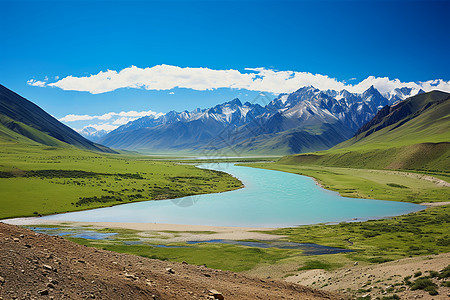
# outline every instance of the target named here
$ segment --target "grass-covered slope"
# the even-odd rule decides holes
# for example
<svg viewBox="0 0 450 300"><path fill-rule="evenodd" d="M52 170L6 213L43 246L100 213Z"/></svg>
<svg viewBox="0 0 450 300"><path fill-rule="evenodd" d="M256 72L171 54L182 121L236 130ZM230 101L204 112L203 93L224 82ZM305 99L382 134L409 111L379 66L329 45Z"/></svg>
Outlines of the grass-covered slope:
<svg viewBox="0 0 450 300"><path fill-rule="evenodd" d="M431 92L417 95L399 103L391 107L387 106L380 110L372 120L360 128L355 137L338 145L333 149L339 149L351 147L356 148L374 147L381 148L383 147L390 148L394 146L402 146L423 143L431 143L450 142L450 94L438 91Z"/></svg>
<svg viewBox="0 0 450 300"><path fill-rule="evenodd" d="M12 142L28 142L31 140L47 146L60 146L64 143L83 149L88 150L113 153L114 151L104 146L92 142L86 139L70 128L60 122L33 103L1 85L0 86L0 139ZM27 138L29 140L23 140L20 136Z"/></svg>
<svg viewBox="0 0 450 300"><path fill-rule="evenodd" d="M352 131L339 122L332 124L323 123L311 126L304 126L276 133L256 135L243 141L232 147L238 153L267 155L270 154L279 155L283 155L295 153L302 153L327 149L346 139L352 135Z"/></svg>
<svg viewBox="0 0 450 300"><path fill-rule="evenodd" d="M448 172L450 168L450 94L437 91L433 91L409 98L391 107L385 107L368 123L361 128L356 136L326 151L285 157L279 161L284 164L321 165L343 167L386 169L409 169Z"/></svg>
<svg viewBox="0 0 450 300"><path fill-rule="evenodd" d="M38 145L40 144L49 146L64 147L69 147L69 145L34 128L30 126L24 124L20 122L15 121L8 117L0 114L0 142L5 143L16 143L26 145Z"/></svg>
<svg viewBox="0 0 450 300"><path fill-rule="evenodd" d="M149 200L168 199L206 193L221 192L239 188L242 184L239 180L225 173L197 168L191 165L181 165L170 162L152 161L144 156L137 156L109 154L81 150L74 147L54 147L46 146L36 143L8 143L0 141L0 219L14 217L43 215L96 208L132 202ZM180 203L175 200L174 205L189 205L189 203Z"/></svg>

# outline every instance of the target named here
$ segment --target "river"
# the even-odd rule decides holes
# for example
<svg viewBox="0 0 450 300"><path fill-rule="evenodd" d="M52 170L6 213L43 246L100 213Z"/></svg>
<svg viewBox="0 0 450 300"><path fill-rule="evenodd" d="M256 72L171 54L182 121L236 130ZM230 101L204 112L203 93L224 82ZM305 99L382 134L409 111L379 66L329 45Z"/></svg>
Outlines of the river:
<svg viewBox="0 0 450 300"><path fill-rule="evenodd" d="M229 163L220 163L216 164L202 165L199 167L224 171L240 179L246 185L242 189L221 193L199 195L168 200L146 201L76 212L46 216L42 219L69 221L92 222L123 222L156 223L221 226L256 227L288 227L302 225L322 223L333 223L345 221L360 221L400 215L422 210L423 206L411 203L365 199L348 198L342 197L336 192L326 190L316 185L312 178L284 172L239 166Z"/></svg>

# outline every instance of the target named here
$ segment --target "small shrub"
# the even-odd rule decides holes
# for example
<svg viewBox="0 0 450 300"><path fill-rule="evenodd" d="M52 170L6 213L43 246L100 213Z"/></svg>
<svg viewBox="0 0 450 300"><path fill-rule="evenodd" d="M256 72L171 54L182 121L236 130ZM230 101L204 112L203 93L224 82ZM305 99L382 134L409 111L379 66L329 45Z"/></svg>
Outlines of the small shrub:
<svg viewBox="0 0 450 300"><path fill-rule="evenodd" d="M406 186L394 183L387 183L388 186L398 188L406 189L409 187L406 187Z"/></svg>
<svg viewBox="0 0 450 300"><path fill-rule="evenodd" d="M411 290L416 290L420 289L423 290L428 287L434 287L436 286L430 279L426 278L418 278L418 279L414 281L414 282L411 286Z"/></svg>
<svg viewBox="0 0 450 300"><path fill-rule="evenodd" d="M439 276L439 272L435 271L429 271L429 273L432 278L437 277Z"/></svg>
<svg viewBox="0 0 450 300"><path fill-rule="evenodd" d="M426 286L428 287L424 288L424 291L426 291L431 295L438 295L438 292L434 286Z"/></svg>
<svg viewBox="0 0 450 300"><path fill-rule="evenodd" d="M447 235L447 236L441 238L436 240L436 245L439 246L450 246L450 236Z"/></svg>
<svg viewBox="0 0 450 300"><path fill-rule="evenodd" d="M440 271L440 273L438 277L441 279L447 278L450 277L450 265L448 265L448 266L444 268L444 269Z"/></svg>
<svg viewBox="0 0 450 300"><path fill-rule="evenodd" d="M414 273L414 277L418 277L422 275L422 273L423 272L419 271Z"/></svg>
<svg viewBox="0 0 450 300"><path fill-rule="evenodd" d="M391 261L392 259L385 258L381 257L374 257L367 260L371 263L382 263Z"/></svg>

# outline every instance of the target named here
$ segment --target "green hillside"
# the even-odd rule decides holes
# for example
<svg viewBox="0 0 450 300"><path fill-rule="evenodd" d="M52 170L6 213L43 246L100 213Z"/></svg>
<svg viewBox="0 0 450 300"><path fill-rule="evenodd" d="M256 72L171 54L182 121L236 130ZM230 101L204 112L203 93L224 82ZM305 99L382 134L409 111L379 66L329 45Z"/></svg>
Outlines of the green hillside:
<svg viewBox="0 0 450 300"><path fill-rule="evenodd" d="M284 164L323 165L327 166L384 169L410 169L446 172L450 172L450 94L437 91L433 91L409 98L391 107L385 107L367 124L360 129L356 136L326 151L284 157L279 161Z"/></svg>
<svg viewBox="0 0 450 300"><path fill-rule="evenodd" d="M29 143L31 140L44 145L51 146L63 146L72 145L78 148L100 152L115 153L112 149L92 142L86 139L72 129L57 120L49 114L33 103L1 85L0 86L0 138L5 140ZM18 135L22 136L27 139L24 139Z"/></svg>
<svg viewBox="0 0 450 300"><path fill-rule="evenodd" d="M37 145L41 144L49 146L65 147L69 147L69 145L38 130L30 126L24 124L20 122L15 121L8 117L0 114L0 144L11 143L15 143L27 145Z"/></svg>
<svg viewBox="0 0 450 300"><path fill-rule="evenodd" d="M380 112L373 120L364 126L356 136L332 148L337 149L350 148L354 149L375 148L386 148L399 147L413 144L450 142L450 94L437 91L418 95L410 98L392 107L385 108L385 113Z"/></svg>
<svg viewBox="0 0 450 300"><path fill-rule="evenodd" d="M266 155L270 154L275 155L284 155L294 153L302 153L317 150L327 149L352 135L351 130L347 128L340 123L332 124L321 124L306 126L271 134L263 134L247 139L233 147L238 153Z"/></svg>

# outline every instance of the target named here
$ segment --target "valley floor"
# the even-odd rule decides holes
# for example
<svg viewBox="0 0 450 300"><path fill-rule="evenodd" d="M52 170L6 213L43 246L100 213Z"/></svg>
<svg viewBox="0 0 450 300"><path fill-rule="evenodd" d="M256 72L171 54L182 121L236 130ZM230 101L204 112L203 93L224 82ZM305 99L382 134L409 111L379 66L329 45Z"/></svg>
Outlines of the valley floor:
<svg viewBox="0 0 450 300"><path fill-rule="evenodd" d="M154 299L206 299L210 289L217 289L228 299L284 299L316 299L335 298L335 296L276 281L282 279L344 294L352 298L395 299L395 294L405 298L430 298L429 292L412 290L409 285L401 283L405 276L412 276L420 270L426 276L428 271L440 272L449 262L450 239L448 235L450 208L448 201L449 189L447 181L426 176L395 171L305 166L301 167L271 163L254 163L250 166L272 169L314 177L325 188L334 190L347 197L368 198L419 203L430 208L420 212L391 219L332 225L315 225L280 229L230 228L160 224L114 223L92 223L74 224L50 222L43 224L37 217L17 224L37 224L96 228L102 232L120 232L122 239L105 241L90 241L79 238L67 238L80 244L76 245L69 241L40 234L36 235L26 229L0 224L0 298L32 298L39 292L75 299L92 297L110 299L121 298L148 299L155 295ZM184 248L186 241L203 241L216 239L245 240L269 240L282 239L289 242L310 243L353 250L355 252L305 257L301 250L271 249L218 244L202 244L194 248ZM121 160L114 161L127 174L148 165L146 179L157 178L152 163L166 167L169 173L163 181L175 190L174 178L187 178L198 173L194 186L203 188L199 193L236 188L234 178L223 174L211 185L204 187L198 170L191 168L182 177L178 174L185 171L181 168L173 168L170 163L141 162L133 159L129 161ZM20 177L2 179L5 187L9 187L6 181L34 181L54 187L68 188L55 179ZM102 172L113 160L103 157L103 165L97 166L100 176L107 178L91 189L99 192L104 184L115 184ZM133 244L126 245L124 241L132 242L142 238L148 239L164 247ZM446 283L442 280L437 283L439 294L432 299L448 296L448 288L439 286ZM10 208L23 209L16 200L15 206L5 203L4 217L10 214ZM86 169L97 158L89 157L82 165ZM32 215L36 202L25 213L19 212L14 215ZM239 274L200 267L206 263L209 267L243 273ZM64 211L74 209L66 198ZM115 253L128 253L162 260L157 260ZM169 274L166 268L174 269L176 274ZM39 161L37 170L46 169ZM86 186L75 186L84 192ZM181 264L182 260L197 266ZM372 275L370 280L362 273ZM80 245L97 247L89 249ZM98 203L108 207L110 203ZM124 187L129 183L121 182Z"/></svg>

